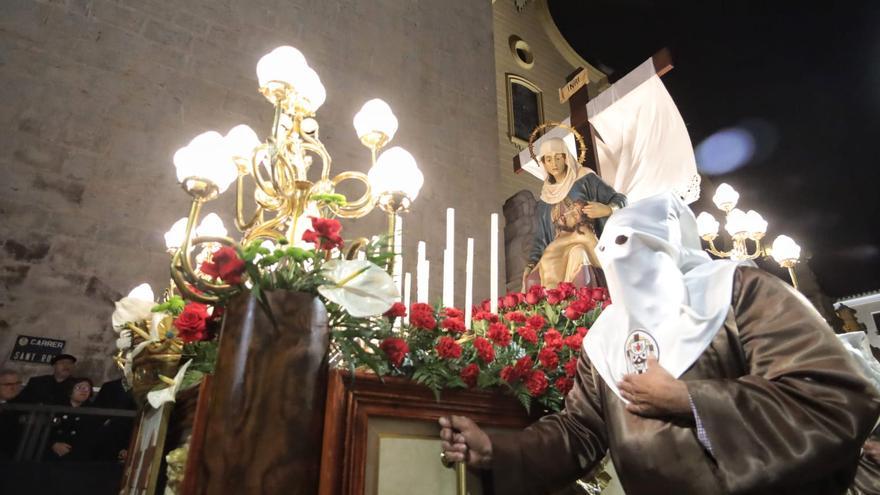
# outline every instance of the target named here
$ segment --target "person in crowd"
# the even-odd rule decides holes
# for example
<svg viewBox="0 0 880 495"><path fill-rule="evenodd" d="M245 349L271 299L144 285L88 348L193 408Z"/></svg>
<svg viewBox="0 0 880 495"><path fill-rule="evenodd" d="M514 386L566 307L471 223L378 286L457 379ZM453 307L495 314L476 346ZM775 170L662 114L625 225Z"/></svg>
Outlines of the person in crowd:
<svg viewBox="0 0 880 495"><path fill-rule="evenodd" d="M2 410L2 405L15 402L22 389L22 381L20 375L16 371L9 369L0 369L0 460L7 460L13 457L17 446L20 434L20 428L19 421L20 415L18 412Z"/></svg>
<svg viewBox="0 0 880 495"><path fill-rule="evenodd" d="M55 404L65 404L68 399L67 393L71 385L70 382L77 358L69 354L60 354L52 358L53 374L39 376L31 378L20 395L18 401L24 403Z"/></svg>
<svg viewBox="0 0 880 495"><path fill-rule="evenodd" d="M19 396L22 391L22 380L18 372L10 369L0 369L0 404L14 401Z"/></svg>
<svg viewBox="0 0 880 495"><path fill-rule="evenodd" d="M95 442L96 426L94 416L71 413L59 413L54 417L48 444L47 460L91 460ZM74 408L89 407L93 385L91 380L87 378L74 378L69 382L67 406Z"/></svg>
<svg viewBox="0 0 880 495"><path fill-rule="evenodd" d="M132 418L120 417L110 417L103 420L98 430L95 451L95 460L113 460L124 461L125 459L134 422ZM92 405L97 408L136 410L136 404L129 388L123 377L106 382L102 385Z"/></svg>

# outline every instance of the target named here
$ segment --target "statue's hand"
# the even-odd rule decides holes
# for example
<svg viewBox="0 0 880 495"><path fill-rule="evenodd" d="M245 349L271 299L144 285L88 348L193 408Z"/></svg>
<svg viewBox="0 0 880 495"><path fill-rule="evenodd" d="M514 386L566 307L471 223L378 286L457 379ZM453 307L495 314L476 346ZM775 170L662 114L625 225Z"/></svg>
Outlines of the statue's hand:
<svg viewBox="0 0 880 495"><path fill-rule="evenodd" d="M588 217L592 219L601 218L607 217L611 215L613 211L611 207L605 204L598 202L594 202L590 201L592 202L587 202L587 205L582 210Z"/></svg>

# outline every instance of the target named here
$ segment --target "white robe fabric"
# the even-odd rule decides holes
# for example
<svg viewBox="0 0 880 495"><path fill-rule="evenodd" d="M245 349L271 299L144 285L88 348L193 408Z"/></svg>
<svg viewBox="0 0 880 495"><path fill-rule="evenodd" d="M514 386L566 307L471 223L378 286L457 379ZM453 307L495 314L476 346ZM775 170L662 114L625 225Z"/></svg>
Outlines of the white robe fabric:
<svg viewBox="0 0 880 495"><path fill-rule="evenodd" d="M700 182L693 149L685 123L672 99L654 68L652 58L648 60L607 89L587 104L588 118L599 136L595 141L600 176L617 191L625 194L632 202L672 190L688 204L698 199Z"/></svg>
<svg viewBox="0 0 880 495"><path fill-rule="evenodd" d="M642 342L648 342L652 354L667 371L677 378L691 366L709 345L722 326L730 307L735 269L740 265L753 263L711 259L701 248L693 212L672 192L643 199L616 212L607 223L597 247L597 255L603 267L612 303L601 314L585 338L583 346L594 367L609 387L619 396L617 385L624 375L633 372L632 348L633 336L638 334Z"/></svg>

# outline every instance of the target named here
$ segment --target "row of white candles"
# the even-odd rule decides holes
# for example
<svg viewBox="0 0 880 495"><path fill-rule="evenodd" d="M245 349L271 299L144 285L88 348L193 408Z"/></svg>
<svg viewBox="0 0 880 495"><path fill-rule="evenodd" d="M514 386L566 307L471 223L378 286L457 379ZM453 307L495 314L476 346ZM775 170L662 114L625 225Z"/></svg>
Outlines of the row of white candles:
<svg viewBox="0 0 880 495"><path fill-rule="evenodd" d="M446 218L446 246L443 252L443 286L442 305L446 307L454 305L454 259L454 233L455 217L453 208L448 208ZM492 213L490 219L490 297L491 311L497 314L498 296L498 238L499 234L498 213ZM419 241L417 247L416 282L416 302L429 303L429 282L430 262L426 256L426 245L425 241ZM474 239L469 237L467 242L464 313L465 317L465 328L470 328L473 303L473 277ZM412 290L412 277L410 272L403 274L401 295L405 305L408 309L411 304ZM395 245L399 250L402 244L401 239L402 231L397 231L395 237ZM409 310L404 321L409 322Z"/></svg>

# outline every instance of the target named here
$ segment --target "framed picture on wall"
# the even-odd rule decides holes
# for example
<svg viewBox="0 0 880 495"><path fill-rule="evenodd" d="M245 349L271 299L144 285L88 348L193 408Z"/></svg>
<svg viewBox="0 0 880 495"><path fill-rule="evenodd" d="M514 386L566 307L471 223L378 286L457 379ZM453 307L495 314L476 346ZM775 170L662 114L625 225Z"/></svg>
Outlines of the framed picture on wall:
<svg viewBox="0 0 880 495"><path fill-rule="evenodd" d="M512 142L521 147L527 146L530 135L535 128L544 123L542 92L538 87L523 77L508 73L506 77L508 118L508 135Z"/></svg>

